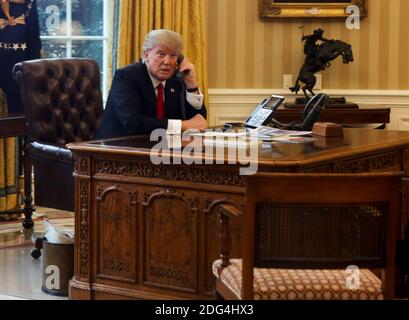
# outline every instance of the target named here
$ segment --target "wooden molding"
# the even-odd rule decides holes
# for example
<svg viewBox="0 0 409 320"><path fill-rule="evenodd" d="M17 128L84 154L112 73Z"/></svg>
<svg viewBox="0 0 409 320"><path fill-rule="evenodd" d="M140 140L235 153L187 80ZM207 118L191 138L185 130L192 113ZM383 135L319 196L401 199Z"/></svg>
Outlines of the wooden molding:
<svg viewBox="0 0 409 320"><path fill-rule="evenodd" d="M331 96L341 96L346 97L346 99L359 105L366 104L370 104L394 106L409 106L409 90L343 90L333 89L331 90L317 90L317 93L325 93ZM302 97L302 95L295 95L288 90L280 89L209 89L208 93L209 97L210 105L217 107L218 105L225 104L242 105L246 103L257 103L263 98L267 97L274 93L275 94L284 96L288 102L292 102L297 97Z"/></svg>

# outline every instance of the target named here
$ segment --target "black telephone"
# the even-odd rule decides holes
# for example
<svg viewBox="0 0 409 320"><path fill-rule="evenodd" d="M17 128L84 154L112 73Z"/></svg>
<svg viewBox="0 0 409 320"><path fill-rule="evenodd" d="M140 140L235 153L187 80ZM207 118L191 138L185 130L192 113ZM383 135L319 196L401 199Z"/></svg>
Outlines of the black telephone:
<svg viewBox="0 0 409 320"><path fill-rule="evenodd" d="M283 124L273 118L271 120L269 125L276 128L288 130L307 131L311 131L314 124L319 119L321 111L327 105L328 95L322 93L314 96L308 101L302 113L301 122L298 123L294 122L287 124Z"/></svg>
<svg viewBox="0 0 409 320"><path fill-rule="evenodd" d="M244 122L236 122L238 123L229 122L224 124L224 129L237 128L249 128L254 129L260 126L264 126L269 124L272 119L273 115L275 111L281 104L284 100L284 97L275 95L263 100L259 105L258 105Z"/></svg>
<svg viewBox="0 0 409 320"><path fill-rule="evenodd" d="M284 100L284 97L275 95L273 95L269 98L263 100L249 116L244 123L246 127L252 128L256 128L263 125L267 125L271 120L275 112Z"/></svg>
<svg viewBox="0 0 409 320"><path fill-rule="evenodd" d="M176 74L176 78L177 80L182 82L183 80L183 79L188 72L189 74L189 70L186 70L182 72L178 71L178 69L177 68ZM184 58L183 54L180 54L177 60L177 65L179 66L182 62L184 59Z"/></svg>

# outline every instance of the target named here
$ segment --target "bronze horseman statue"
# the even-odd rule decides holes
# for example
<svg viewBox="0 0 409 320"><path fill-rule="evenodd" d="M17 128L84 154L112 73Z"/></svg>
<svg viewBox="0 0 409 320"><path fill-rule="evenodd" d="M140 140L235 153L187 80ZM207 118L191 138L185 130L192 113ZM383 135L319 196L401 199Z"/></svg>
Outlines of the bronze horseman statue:
<svg viewBox="0 0 409 320"><path fill-rule="evenodd" d="M306 56L305 61L299 73L299 75L295 84L290 90L297 93L301 89L300 82L305 84L302 89L306 98L309 98L308 92L312 95L314 95L313 89L316 83L316 78L314 74L320 71L322 71L331 66L331 62L339 56L342 56L344 65L354 60L351 45L339 40L330 40L323 38L324 30L319 29L313 31L314 34L303 36L301 41L305 41L304 48L304 53ZM317 45L317 41L321 41L321 43Z"/></svg>

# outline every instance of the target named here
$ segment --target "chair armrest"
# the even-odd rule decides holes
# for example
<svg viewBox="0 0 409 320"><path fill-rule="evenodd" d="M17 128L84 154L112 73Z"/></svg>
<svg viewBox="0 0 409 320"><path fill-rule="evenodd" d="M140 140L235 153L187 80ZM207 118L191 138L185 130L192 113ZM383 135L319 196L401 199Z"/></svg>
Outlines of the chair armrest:
<svg viewBox="0 0 409 320"><path fill-rule="evenodd" d="M48 159L66 163L66 164L71 165L74 163L74 158L72 152L64 146L48 143L42 143L34 141L30 143L31 153L32 158L37 156Z"/></svg>

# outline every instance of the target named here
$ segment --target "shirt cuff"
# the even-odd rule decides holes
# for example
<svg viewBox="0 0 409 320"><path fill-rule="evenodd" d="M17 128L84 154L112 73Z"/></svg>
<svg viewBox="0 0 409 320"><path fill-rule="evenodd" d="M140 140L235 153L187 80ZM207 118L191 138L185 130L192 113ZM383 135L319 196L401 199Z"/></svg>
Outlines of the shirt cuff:
<svg viewBox="0 0 409 320"><path fill-rule="evenodd" d="M203 105L204 95L200 93L200 90L198 94L197 94L186 92L186 98L189 104L196 109L199 110L201 109Z"/></svg>
<svg viewBox="0 0 409 320"><path fill-rule="evenodd" d="M182 122L181 120L169 119L168 121L168 125L166 133L169 134L181 134Z"/></svg>

